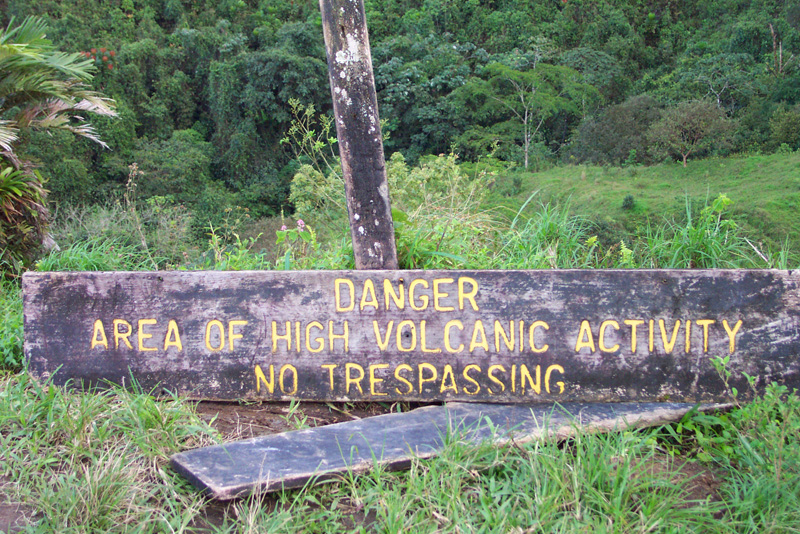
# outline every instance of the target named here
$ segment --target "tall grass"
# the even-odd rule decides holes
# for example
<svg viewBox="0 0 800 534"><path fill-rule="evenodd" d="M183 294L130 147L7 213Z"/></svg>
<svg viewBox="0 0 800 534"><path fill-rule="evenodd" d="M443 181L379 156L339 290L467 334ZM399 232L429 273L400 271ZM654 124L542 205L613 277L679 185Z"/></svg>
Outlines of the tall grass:
<svg viewBox="0 0 800 534"><path fill-rule="evenodd" d="M109 271L146 270L152 268L150 257L139 246L125 243L117 240L100 237L91 237L73 244L60 250L52 251L38 261L35 266L37 271Z"/></svg>
<svg viewBox="0 0 800 534"><path fill-rule="evenodd" d="M118 202L86 207L67 206L61 208L55 215L51 229L55 240L64 249L72 248L76 244L84 242L107 242L126 249L140 258L145 258L151 268L165 268L192 259L200 243L193 234L191 225L192 215L183 206L174 204L163 197L154 197L138 204L125 206Z"/></svg>
<svg viewBox="0 0 800 534"><path fill-rule="evenodd" d="M628 236L628 244L623 240L603 250L598 235L600 229L583 216L571 214L570 203L559 204L543 203L530 215L524 218L521 209L505 236L496 260L502 268L532 269L555 268L742 268L782 266L788 264L788 255L784 249L777 257L760 252L744 235L742 228L729 218L727 210L731 203L725 195L721 195L710 203L706 202L699 210L694 210L691 201L686 200L686 218L685 222L665 221L660 224L649 223L641 235Z"/></svg>
<svg viewBox="0 0 800 534"><path fill-rule="evenodd" d="M584 268L593 267L594 253L597 239L592 239L592 225L582 217L570 214L569 205L540 204L539 208L529 217L517 226L520 219L519 213L512 224L499 255L503 267L517 269L574 268Z"/></svg>
<svg viewBox="0 0 800 534"><path fill-rule="evenodd" d="M23 353L22 349L23 335L23 314L21 289L18 281L7 281L0 278L0 369L18 370L22 367Z"/></svg>
<svg viewBox="0 0 800 534"><path fill-rule="evenodd" d="M644 251L642 265L653 268L730 268L755 267L757 259L752 257L753 250L749 247L738 225L732 220L727 218L727 209L733 203L726 195L719 195L710 205L706 202L705 206L700 209L698 214L693 214L692 204L687 198L686 205L686 220L683 224L670 221L661 226L655 227L648 225L643 238Z"/></svg>

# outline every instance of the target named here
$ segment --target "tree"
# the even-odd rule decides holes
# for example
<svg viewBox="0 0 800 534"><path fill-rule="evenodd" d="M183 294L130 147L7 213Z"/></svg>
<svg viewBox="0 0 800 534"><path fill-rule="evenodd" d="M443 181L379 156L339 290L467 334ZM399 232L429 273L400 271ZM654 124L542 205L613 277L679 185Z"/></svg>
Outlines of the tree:
<svg viewBox="0 0 800 534"><path fill-rule="evenodd" d="M547 120L560 113L565 113L583 117L588 109L592 109L599 100L599 93L592 85L583 82L582 76L576 71L568 67L535 62L531 70L517 70L499 63L492 63L485 68L489 78L482 89L489 98L484 103L485 108L477 114L496 118L495 126L511 113L513 122L517 124L516 130L521 132L524 167L528 169L532 144Z"/></svg>
<svg viewBox="0 0 800 534"><path fill-rule="evenodd" d="M706 100L696 100L681 103L674 107L665 111L661 119L653 124L649 129L647 135L648 140L653 144L653 149L656 154L673 154L682 158L684 168L689 156L713 148L723 148L733 127L732 121L728 120L724 112L713 102Z"/></svg>
<svg viewBox="0 0 800 534"><path fill-rule="evenodd" d="M77 53L69 54L58 51L46 37L45 23L40 19L28 17L21 25L12 28L13 20L6 29L0 29L0 266L19 269L46 236L47 216L45 193L40 176L15 150L22 130L64 130L90 139L105 146L82 114L87 112L115 116L112 101L87 88L93 67L90 61Z"/></svg>
<svg viewBox="0 0 800 534"><path fill-rule="evenodd" d="M625 73L617 60L603 51L585 47L580 47L565 52L559 56L559 63L574 69L583 75L585 82L589 83L600 91L606 102L621 102L631 87L631 81Z"/></svg>
<svg viewBox="0 0 800 534"><path fill-rule="evenodd" d="M648 144L645 135L648 129L661 115L661 105L653 98L647 95L638 95L629 98L620 104L608 107L598 116L584 120L573 138L569 152L578 162L605 163L620 164L624 161L634 159L640 163L646 162Z"/></svg>
<svg viewBox="0 0 800 534"><path fill-rule="evenodd" d="M778 149L784 144L794 151L800 148L800 105L789 108L782 104L775 111L772 115L769 122L770 130L770 137L769 144L772 149Z"/></svg>

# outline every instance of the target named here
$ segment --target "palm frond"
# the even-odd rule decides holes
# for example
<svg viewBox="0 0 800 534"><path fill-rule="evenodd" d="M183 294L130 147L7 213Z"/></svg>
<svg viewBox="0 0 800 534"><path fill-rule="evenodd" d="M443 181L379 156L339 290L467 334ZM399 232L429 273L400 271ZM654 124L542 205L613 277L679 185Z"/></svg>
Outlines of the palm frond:
<svg viewBox="0 0 800 534"><path fill-rule="evenodd" d="M95 70L94 63L80 54L76 53L52 52L44 56L45 64L54 70L69 78L74 78L86 82L92 79L91 71Z"/></svg>
<svg viewBox="0 0 800 534"><path fill-rule="evenodd" d="M13 40L16 43L26 45L32 45L37 48L48 48L52 47L52 43L46 39L47 22L42 18L30 16L25 18L19 26L14 27L15 18L12 17L6 29L0 31L0 44Z"/></svg>
<svg viewBox="0 0 800 534"><path fill-rule="evenodd" d="M0 120L0 150L7 152L13 151L12 145L19 140L19 131L14 121L4 120Z"/></svg>

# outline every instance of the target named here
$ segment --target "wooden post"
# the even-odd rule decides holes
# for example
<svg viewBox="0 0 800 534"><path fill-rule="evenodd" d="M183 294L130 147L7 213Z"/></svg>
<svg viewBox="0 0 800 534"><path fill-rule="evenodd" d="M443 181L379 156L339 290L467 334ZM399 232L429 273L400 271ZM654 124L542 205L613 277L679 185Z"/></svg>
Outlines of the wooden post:
<svg viewBox="0 0 800 534"><path fill-rule="evenodd" d="M335 117L355 259L356 269L397 269L398 265L377 102L363 0L320 0L320 4Z"/></svg>

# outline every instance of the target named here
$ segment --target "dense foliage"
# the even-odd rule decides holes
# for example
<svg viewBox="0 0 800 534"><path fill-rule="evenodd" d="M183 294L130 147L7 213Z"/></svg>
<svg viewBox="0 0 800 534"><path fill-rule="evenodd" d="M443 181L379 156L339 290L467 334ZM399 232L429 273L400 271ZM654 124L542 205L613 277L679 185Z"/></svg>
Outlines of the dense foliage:
<svg viewBox="0 0 800 534"><path fill-rule="evenodd" d="M586 0L494 1L367 0L366 4L380 108L388 155L399 150L411 164L423 155L455 152L467 162L488 155L534 170L558 162L637 163L684 157L678 149L651 150L642 143L648 127L666 121L695 100L714 107L726 125L725 137L709 137L688 158L721 152L786 150L799 148L800 100L800 8L792 2L721 0L711 2ZM65 136L30 132L19 151L38 164L55 201L96 202L125 189L133 162L141 169L138 192L142 198L157 195L195 208L197 228L205 227L209 213L240 204L257 217L290 209L289 183L304 159L282 141L293 123L292 101L313 106L318 113L330 115L331 109L320 17L316 0L234 0L189 2L178 0L55 1L10 0L4 4L3 20L41 14L49 24L49 36L63 52L84 52L98 68L92 84L117 102L119 118L95 120L99 134L112 150Z"/></svg>

